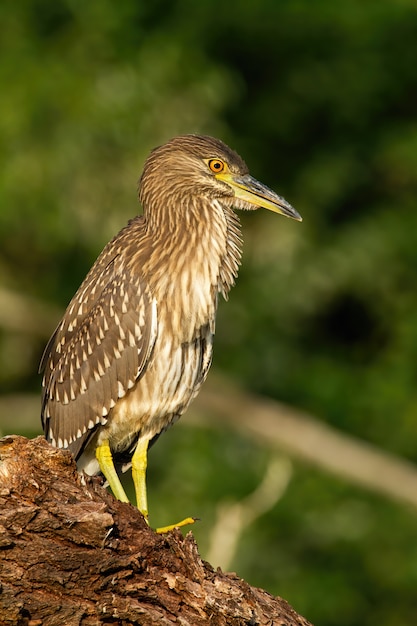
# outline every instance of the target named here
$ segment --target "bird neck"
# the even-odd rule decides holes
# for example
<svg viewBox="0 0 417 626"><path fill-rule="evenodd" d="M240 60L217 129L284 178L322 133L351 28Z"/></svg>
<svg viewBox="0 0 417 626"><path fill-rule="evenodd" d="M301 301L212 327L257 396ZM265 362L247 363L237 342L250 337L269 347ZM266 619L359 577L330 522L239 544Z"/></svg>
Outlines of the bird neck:
<svg viewBox="0 0 417 626"><path fill-rule="evenodd" d="M176 315L180 312L181 320L176 321L183 329L182 340L191 340L196 329L208 324L214 329L214 320L217 307L217 296L219 292L226 298L237 276L241 255L242 240L239 220L233 210L223 206L218 200L209 201L201 199L186 210L166 212L163 220L157 220L146 217L148 232L152 241L152 253L149 262L152 272L148 272L155 289L155 293L163 293L167 310Z"/></svg>

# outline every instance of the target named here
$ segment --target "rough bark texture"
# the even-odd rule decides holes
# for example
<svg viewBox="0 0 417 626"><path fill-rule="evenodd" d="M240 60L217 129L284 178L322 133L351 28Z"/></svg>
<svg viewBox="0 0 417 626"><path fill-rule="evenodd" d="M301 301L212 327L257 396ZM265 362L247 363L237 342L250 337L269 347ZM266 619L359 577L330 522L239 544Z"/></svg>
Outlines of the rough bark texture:
<svg viewBox="0 0 417 626"><path fill-rule="evenodd" d="M216 571L201 559L191 532L184 538L179 530L160 536L146 526L142 516L133 506L116 501L101 485L99 479L91 479L84 485L70 454L53 448L41 437L31 441L15 435L0 439L0 625L54 626L97 625L205 625L251 626L262 625L291 626L308 626L308 622L300 616L283 600L251 586L235 575Z"/></svg>

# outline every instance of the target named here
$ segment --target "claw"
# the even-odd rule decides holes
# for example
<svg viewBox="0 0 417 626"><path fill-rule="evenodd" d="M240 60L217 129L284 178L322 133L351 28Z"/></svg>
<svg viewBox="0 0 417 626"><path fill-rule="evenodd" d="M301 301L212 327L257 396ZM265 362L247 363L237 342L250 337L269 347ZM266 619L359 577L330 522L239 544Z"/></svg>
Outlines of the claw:
<svg viewBox="0 0 417 626"><path fill-rule="evenodd" d="M158 528L156 530L157 533L160 534L166 533L177 528L179 528L188 525L194 524L199 518L188 517L181 521L177 523L170 525Z"/></svg>

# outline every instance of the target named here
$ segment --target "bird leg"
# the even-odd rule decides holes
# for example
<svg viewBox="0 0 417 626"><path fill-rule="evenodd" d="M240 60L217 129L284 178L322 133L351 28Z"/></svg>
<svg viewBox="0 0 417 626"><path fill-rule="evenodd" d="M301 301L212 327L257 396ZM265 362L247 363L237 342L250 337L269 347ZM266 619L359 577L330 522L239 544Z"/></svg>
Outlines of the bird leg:
<svg viewBox="0 0 417 626"><path fill-rule="evenodd" d="M137 507L141 512L148 523L148 510L147 501L146 480L147 458L147 453L149 441L146 439L139 439L137 446L131 460L132 464L132 476L135 487L137 503ZM165 533L176 528L191 524L195 522L195 518L189 517L177 523L155 529L157 533Z"/></svg>
<svg viewBox="0 0 417 626"><path fill-rule="evenodd" d="M146 478L147 461L148 439L139 439L134 453L131 460L132 464L132 476L135 488L136 495L137 507L148 523L148 508L147 501Z"/></svg>
<svg viewBox="0 0 417 626"><path fill-rule="evenodd" d="M198 518L189 517L184 519L177 523L162 527L157 528L155 529L158 534L161 534L166 533L177 528L183 527L184 526L194 524L197 519Z"/></svg>
<svg viewBox="0 0 417 626"><path fill-rule="evenodd" d="M102 444L97 447L95 453L101 471L107 480L114 495L117 499L123 502L130 502L121 483L115 468L108 440L105 440Z"/></svg>
<svg viewBox="0 0 417 626"><path fill-rule="evenodd" d="M147 452L149 440L143 439L138 442L135 452L132 457L132 475L136 494L137 506L148 524L148 514L146 484ZM121 483L115 468L111 451L108 440L106 440L96 448L96 455L101 471L107 480L114 495L117 499L123 502L130 502ZM190 517L175 524L155 529L159 533L165 533L175 528L194 523L195 519Z"/></svg>

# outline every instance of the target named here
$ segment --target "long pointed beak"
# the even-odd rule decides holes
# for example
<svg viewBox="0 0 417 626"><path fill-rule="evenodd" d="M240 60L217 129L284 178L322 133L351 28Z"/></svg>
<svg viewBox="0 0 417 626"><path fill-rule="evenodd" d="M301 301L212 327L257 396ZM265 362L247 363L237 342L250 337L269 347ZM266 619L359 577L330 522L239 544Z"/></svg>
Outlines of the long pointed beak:
<svg viewBox="0 0 417 626"><path fill-rule="evenodd" d="M256 207L261 207L294 219L302 222L302 218L296 210L282 197L277 194L265 185L261 183L251 176L247 175L239 177L229 173L221 173L216 175L216 178L226 183L232 187L236 197Z"/></svg>

